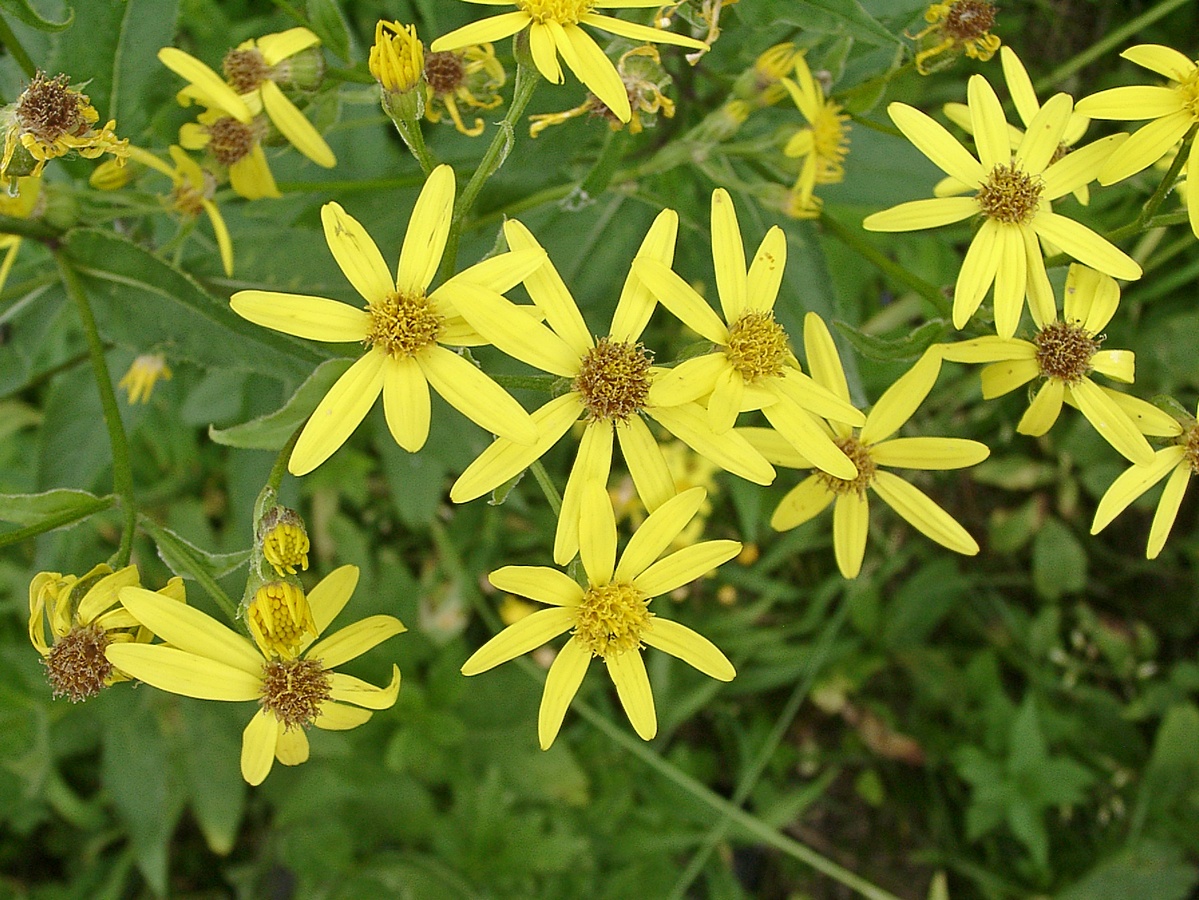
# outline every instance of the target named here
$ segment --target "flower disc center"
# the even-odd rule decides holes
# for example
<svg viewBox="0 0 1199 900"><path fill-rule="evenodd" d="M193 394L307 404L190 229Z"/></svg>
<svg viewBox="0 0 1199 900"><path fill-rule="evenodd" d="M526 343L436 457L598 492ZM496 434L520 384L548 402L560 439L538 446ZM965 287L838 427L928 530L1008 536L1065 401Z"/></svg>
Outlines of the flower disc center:
<svg viewBox="0 0 1199 900"><path fill-rule="evenodd" d="M1193 117L1195 121L1199 122L1199 65L1176 87L1182 96L1184 107L1189 114Z"/></svg>
<svg viewBox="0 0 1199 900"><path fill-rule="evenodd" d="M253 125L240 122L232 117L226 116L218 119L207 126L209 137L209 148L218 162L229 167L244 158L251 152L259 134Z"/></svg>
<svg viewBox="0 0 1199 900"><path fill-rule="evenodd" d="M65 696L73 702L79 702L96 696L105 685L115 669L105 656L105 650L110 641L109 636L100 628L94 625L82 625L76 627L55 642L43 662L55 697Z"/></svg>
<svg viewBox="0 0 1199 900"><path fill-rule="evenodd" d="M69 89L69 78L64 73L48 79L44 73L38 72L28 87L18 99L15 116L23 131L44 142L51 143L64 135L79 136L87 130L90 124L81 110L88 105L86 97Z"/></svg>
<svg viewBox="0 0 1199 900"><path fill-rule="evenodd" d="M381 300L367 305L372 320L364 343L382 348L397 359L414 355L418 351L436 342L444 319L434 308L426 296L422 294L411 296L398 293L391 293Z"/></svg>
<svg viewBox="0 0 1199 900"><path fill-rule="evenodd" d="M1035 337L1036 361L1043 376L1070 384L1078 383L1092 370L1091 359L1099 348L1102 338L1098 338L1079 326L1062 322L1051 322L1042 328Z"/></svg>
<svg viewBox="0 0 1199 900"><path fill-rule="evenodd" d="M270 78L271 69L258 49L232 49L226 55L222 63L223 72L233 89L240 95L256 90L262 83Z"/></svg>
<svg viewBox="0 0 1199 900"><path fill-rule="evenodd" d="M958 0L949 7L942 28L943 32L949 37L960 42L975 40L983 36L995 25L996 9L988 0Z"/></svg>
<svg viewBox="0 0 1199 900"><path fill-rule="evenodd" d="M823 480L828 489L837 494L856 493L860 496L864 496L866 490L872 482L876 471L876 465L870 454L868 446L863 444L856 437L836 438L834 442L856 466L859 475L853 479L841 479L819 470L816 474Z"/></svg>
<svg viewBox="0 0 1199 900"><path fill-rule="evenodd" d="M581 17L589 13L594 5L594 0L515 0L519 9L529 14L535 23L541 23L551 21L561 24L576 24Z"/></svg>
<svg viewBox="0 0 1199 900"><path fill-rule="evenodd" d="M442 95L454 93L462 85L466 75L465 64L459 55L451 51L442 51L427 54L425 58L424 71L426 82L435 94Z"/></svg>
<svg viewBox="0 0 1199 900"><path fill-rule="evenodd" d="M781 375L789 352L787 335L783 328L775 321L772 312L748 311L741 314L729 327L729 340L725 352L726 357L747 383L754 383L763 378Z"/></svg>
<svg viewBox="0 0 1199 900"><path fill-rule="evenodd" d="M1040 178L1031 176L1024 172L1014 164L996 166L977 194L977 199L985 215L989 218L1008 224L1027 224L1036 212L1044 184Z"/></svg>
<svg viewBox="0 0 1199 900"><path fill-rule="evenodd" d="M626 342L615 342L604 336L583 358L579 373L574 380L573 389L581 394L590 418L605 420L617 419L624 420L637 413L643 408L651 385L650 368L652 360L643 345Z"/></svg>
<svg viewBox="0 0 1199 900"><path fill-rule="evenodd" d="M1199 425L1193 425L1181 435L1180 441L1185 451L1185 459L1191 467L1193 472L1199 474Z"/></svg>
<svg viewBox="0 0 1199 900"><path fill-rule="evenodd" d="M647 609L649 599L631 583L610 583L599 587L590 587L585 593L577 612L573 635L595 656L608 658L641 647L641 634L651 626L650 621L653 616Z"/></svg>
<svg viewBox="0 0 1199 900"><path fill-rule="evenodd" d="M274 660L266 662L263 667L261 704L263 708L273 713L287 728L308 727L319 715L321 703L331 698L331 679L319 660L293 659L284 661Z"/></svg>

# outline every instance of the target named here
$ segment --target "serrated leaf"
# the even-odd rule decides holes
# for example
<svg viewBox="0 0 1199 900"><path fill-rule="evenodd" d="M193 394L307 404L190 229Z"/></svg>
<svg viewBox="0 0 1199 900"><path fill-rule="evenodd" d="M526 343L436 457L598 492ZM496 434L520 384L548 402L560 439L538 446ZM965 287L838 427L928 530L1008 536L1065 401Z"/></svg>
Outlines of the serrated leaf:
<svg viewBox="0 0 1199 900"><path fill-rule="evenodd" d="M353 360L339 358L325 361L318 366L279 410L244 423L221 429L209 426L209 438L223 445L246 449L281 450L295 431L309 416L338 378L347 371Z"/></svg>
<svg viewBox="0 0 1199 900"><path fill-rule="evenodd" d="M329 48L336 56L345 61L350 61L350 38L344 21L335 0L307 0L307 12L310 27L320 38L323 45Z"/></svg>
<svg viewBox="0 0 1199 900"><path fill-rule="evenodd" d="M220 578L246 563L251 554L250 550L227 553L213 553L202 549L164 526L158 525L151 534L155 540L160 557L173 573L185 578L195 578L194 571L196 565L202 566L205 573L214 579Z"/></svg>
<svg viewBox="0 0 1199 900"><path fill-rule="evenodd" d="M109 496L101 497L87 491L71 489L56 489L36 494L0 494L0 520L23 526L35 525L50 519L62 519L64 525L112 505L113 497Z"/></svg>
<svg viewBox="0 0 1199 900"><path fill-rule="evenodd" d="M184 359L206 367L254 371L280 378L299 378L327 357L309 345L251 323L234 314L226 301L210 295L191 277L128 240L111 232L83 229L69 233L65 249L85 279L103 336L140 352L150 346L160 346L171 360Z"/></svg>
<svg viewBox="0 0 1199 900"><path fill-rule="evenodd" d="M0 10L11 15L24 24L42 32L59 33L70 27L75 18L75 12L73 7L67 6L66 19L57 22L43 17L29 4L28 0L0 0Z"/></svg>
<svg viewBox="0 0 1199 900"><path fill-rule="evenodd" d="M948 324L942 319L936 318L924 323L907 336L895 339L886 339L867 334L845 322L838 320L833 323L840 333L844 335L857 352L870 359L889 362L916 359L930 346L945 336L948 331Z"/></svg>

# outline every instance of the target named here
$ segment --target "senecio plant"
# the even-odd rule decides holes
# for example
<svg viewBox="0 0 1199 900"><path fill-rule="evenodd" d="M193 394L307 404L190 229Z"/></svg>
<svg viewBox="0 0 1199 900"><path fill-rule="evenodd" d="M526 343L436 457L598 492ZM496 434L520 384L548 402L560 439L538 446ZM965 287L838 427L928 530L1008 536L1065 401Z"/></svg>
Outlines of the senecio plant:
<svg viewBox="0 0 1199 900"><path fill-rule="evenodd" d="M446 0L395 4L394 17L376 22L368 3L312 0L230 22L218 3L81 3L60 23L24 0L0 3L0 518L5 584L26 586L33 653L5 652L5 722L37 721L37 743L6 758L1 792L105 837L58 839L95 848L125 843L105 820L106 797L132 837L104 890L121 896L133 859L156 895L168 886L166 849L179 814L191 808L211 852L265 853L278 817L302 821L301 795L341 834L410 818L403 838L450 855L421 866L453 873L455 888L377 873L364 895L1182 898L1199 880L1194 835L1199 713L1186 697L1195 691L1194 510L1186 504L1191 474L1199 472L1193 287L1199 265L1199 50L1194 8L1163 0L1126 25L1044 43L1032 8L999 11L989 0L934 5L779 0ZM520 727L478 732L494 754L624 845L653 844L654 862L531 826L496 777L435 791L389 796L430 769L481 780L482 767L451 760L474 737L457 703ZM1177 676L1143 690L1138 679L1159 677L1151 633L1136 617L1156 589L1173 597ZM882 765L923 766L927 817L898 806L903 772L881 778ZM769 881L754 883L730 852L711 856L725 842L769 847ZM833 815L806 820L804 809L856 802L877 831L839 830ZM99 800L70 768L102 739ZM1128 702L1111 730L1093 727L1079 709ZM509 842L548 846L535 871L510 862ZM331 895L327 875L301 874L301 896ZM936 627L986 648L947 654ZM1104 559L1105 583L1088 592L1087 553ZM6 819L5 834L30 834L44 817ZM1171 319L1164 311L1180 290L1190 307ZM244 819L246 784L265 791ZM1165 480L1154 514L1139 499Z"/></svg>

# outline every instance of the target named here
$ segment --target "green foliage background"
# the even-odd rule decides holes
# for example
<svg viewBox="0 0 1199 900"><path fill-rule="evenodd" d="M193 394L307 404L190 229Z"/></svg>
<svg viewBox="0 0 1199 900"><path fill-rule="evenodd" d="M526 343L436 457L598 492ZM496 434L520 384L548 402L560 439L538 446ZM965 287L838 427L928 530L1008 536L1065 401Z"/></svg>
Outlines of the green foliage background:
<svg viewBox="0 0 1199 900"><path fill-rule="evenodd" d="M121 685L80 706L53 699L26 634L28 581L39 570L82 572L113 552L120 525L114 510L3 550L0 571L0 895L44 899L114 897L844 897L845 889L763 835L780 831L900 898L926 897L935 872L946 871L951 897L1184 900L1199 885L1199 601L1195 502L1189 498L1160 560L1142 558L1152 503L1142 500L1097 538L1087 534L1095 504L1124 464L1077 414L1039 441L1014 434L1024 395L983 403L974 370L948 364L913 431L976 438L993 448L986 464L924 484L984 545L973 560L948 555L890 516L875 520L866 571L851 583L836 573L827 518L775 535L768 516L795 472L766 489L723 477L706 534L757 544L761 557L699 583L670 613L712 639L738 665L738 679L724 686L659 653L647 657L661 721L658 739L642 748L601 678L588 679L555 747L541 753L534 737L540 682L515 665L466 681L457 669L489 633L484 573L507 563L546 564L554 520L531 478L500 504L448 505L446 487L489 438L447 406L435 407L429 446L412 456L395 446L377 408L344 448L308 478L285 481L283 500L305 512L313 538L315 575L350 561L363 569L353 614L394 613L411 631L350 669L378 683L396 656L405 675L398 705L352 733L313 733L313 759L248 790L236 769L244 709ZM356 300L328 253L318 222L321 203L337 199L393 257L423 178L381 110L364 62L377 18L414 22L426 43L488 9L440 1L87 0L60 33L30 27L7 0L0 11L30 56L49 72L66 71L135 145L163 149L192 114L173 103L177 82L154 57L172 43L213 64L236 42L308 20L340 73L309 109L339 157L335 170L320 170L290 151L271 156L284 199L249 203L221 194L236 253L236 277L223 276L206 224L165 255L176 225L146 193L126 192L127 205L87 189L88 161L57 161L47 173L53 208L73 223L61 243L84 277L115 374L146 349L163 350L175 372L145 407L122 405L142 512L169 531L165 546L141 531L134 550L144 583L159 586L171 573L171 537L190 543L231 596L240 596L253 502L294 420L235 427L278 410L331 351L248 324L227 309L231 291L257 287ZM981 70L998 86L998 62L872 83L896 65L924 7L912 0L744 0L724 11L725 34L697 69L667 51L679 114L629 141L609 187L581 210L561 203L587 175L610 135L601 121L585 119L526 138L488 185L462 239L464 265L491 250L503 215L518 215L542 241L596 331L604 327L632 255L656 212L668 205L681 213L677 271L712 288L707 208L715 174L727 173L750 248L773 223L786 229L789 259L777 315L794 338L808 310L852 327L840 336L856 401L874 400L915 357L907 337L937 312L816 223L793 221L761 205L744 186L790 179L769 139L802 123L783 105L754 115L737 140L764 139L757 155L714 150L705 161L638 178L629 175L725 101L732 79L774 42L797 40L855 113L884 124L883 103L898 98L929 111L964 97L966 75ZM70 488L107 495L112 459L82 335L47 251L28 239L0 300L0 494ZM1138 353L1137 395L1171 394L1192 409L1199 386L1196 240L1181 226L1133 242L1147 276L1128 288L1107 339ZM1142 78L1115 55L1128 43L1177 43L1196 34L1196 7L1065 0L1004 7L997 30L1038 78L1055 72L1140 13L1167 12L1049 84L1078 96ZM907 142L856 124L844 183L822 190L828 216L859 235L863 214L928 194L938 174ZM968 230L867 239L932 286L953 284ZM1102 232L1130 221L1155 184L1152 171L1069 212ZM481 142L427 126L430 149L465 178L482 152ZM540 87L530 111L561 110L583 99L581 86ZM667 361L686 348L687 337L657 323L646 341ZM10 55L0 59L0 95L11 101L25 80ZM56 510L12 505L0 518L24 528ZM558 447L546 466L563 483L570 448ZM487 371L519 372L518 365L482 352ZM752 816L729 820L719 798L731 797ZM66 18L59 2L32 3L48 19ZM209 610L209 600L191 580L189 602ZM79 495L54 495L61 511Z"/></svg>

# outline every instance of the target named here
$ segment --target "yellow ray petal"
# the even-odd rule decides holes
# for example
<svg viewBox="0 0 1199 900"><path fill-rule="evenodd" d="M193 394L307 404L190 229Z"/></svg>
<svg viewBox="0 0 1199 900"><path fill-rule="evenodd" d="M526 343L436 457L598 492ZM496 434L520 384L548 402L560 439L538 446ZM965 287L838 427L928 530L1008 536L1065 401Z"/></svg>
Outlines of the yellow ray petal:
<svg viewBox="0 0 1199 900"><path fill-rule="evenodd" d="M240 762L241 772L244 780L253 787L262 783L268 775L273 765L279 732L280 724L274 714L265 710L260 710L254 714L244 731Z"/></svg>
<svg viewBox="0 0 1199 900"><path fill-rule="evenodd" d="M505 13L466 25L436 39L430 46L431 53L457 49L471 45L493 42L513 35L531 23L532 17L524 10Z"/></svg>
<svg viewBox="0 0 1199 900"><path fill-rule="evenodd" d="M131 643L111 643L106 650L106 656L113 666L130 676L162 690L199 699L234 701L257 700L261 694L262 684L260 676L251 674L240 668L160 644Z"/></svg>
<svg viewBox="0 0 1199 900"><path fill-rule="evenodd" d="M977 187L987 175L988 170L965 149L946 129L926 114L906 104L894 102L888 106L888 114L899 129L920 151L947 174L972 187Z"/></svg>
<svg viewBox="0 0 1199 900"><path fill-rule="evenodd" d="M319 660L325 669L331 669L361 655L386 640L407 630L400 620L388 615L374 615L360 620L338 631L314 645L305 654L305 658Z"/></svg>
<svg viewBox="0 0 1199 900"><path fill-rule="evenodd" d="M1114 134L1071 151L1047 168L1042 175L1043 190L1041 195L1044 200L1053 201L1089 184L1096 179L1113 154L1129 137L1125 134Z"/></svg>
<svg viewBox="0 0 1199 900"><path fill-rule="evenodd" d="M519 443L531 445L537 440L537 427L522 406L484 373L462 357L440 346L430 346L415 357L430 385L449 403L477 424L497 435Z"/></svg>
<svg viewBox="0 0 1199 900"><path fill-rule="evenodd" d="M834 504L833 523L833 533L835 557L842 576L848 579L856 578L861 569L869 528L869 505L865 494L853 492L838 495Z"/></svg>
<svg viewBox="0 0 1199 900"><path fill-rule="evenodd" d="M648 596L653 597L667 594L709 572L736 556L743 549L740 542L729 540L713 540L700 542L676 551L661 559L635 577L634 584Z"/></svg>
<svg viewBox="0 0 1199 900"><path fill-rule="evenodd" d="M763 239L750 267L747 280L747 304L750 309L760 311L771 311L774 307L784 273L787 252L786 235L779 226L772 226Z"/></svg>
<svg viewBox="0 0 1199 900"><path fill-rule="evenodd" d="M1136 425L1143 435L1162 437L1176 437L1182 434L1183 430L1179 422L1163 410L1148 402L1136 397L1110 389L1101 387L1104 393L1117 404Z"/></svg>
<svg viewBox="0 0 1199 900"><path fill-rule="evenodd" d="M159 49L157 57L166 67L197 87L217 104L226 113L243 123L250 123L252 116L250 110L242 99L219 75L208 66L191 55L172 47Z"/></svg>
<svg viewBox="0 0 1199 900"><path fill-rule="evenodd" d="M573 627L576 617L576 609L568 607L552 607L534 612L520 619L493 637L473 654L462 667L462 674L468 676L479 674L537 648Z"/></svg>
<svg viewBox="0 0 1199 900"><path fill-rule="evenodd" d="M630 650L605 659L609 674L616 688L619 699L635 731L643 740L651 740L657 733L656 715L652 693L642 657L638 650Z"/></svg>
<svg viewBox="0 0 1199 900"><path fill-rule="evenodd" d="M1017 432L1034 436L1040 436L1046 433L1057 420L1060 414L1065 394L1065 384L1057 379L1048 379L1038 390L1029 406L1017 424Z"/></svg>
<svg viewBox="0 0 1199 900"><path fill-rule="evenodd" d="M716 352L686 360L672 369L664 370L653 379L647 399L650 406L676 406L694 401L711 393L719 377L731 366L723 352Z"/></svg>
<svg viewBox="0 0 1199 900"><path fill-rule="evenodd" d="M609 334L613 340L634 342L639 339L655 308L655 301L649 289L630 268L622 288L612 320ZM635 256L635 260L642 259L655 260L669 267L673 261L678 224L678 216L674 210L667 209L658 214L642 242Z"/></svg>
<svg viewBox="0 0 1199 900"><path fill-rule="evenodd" d="M549 325L571 348L580 357L594 345L590 333L576 304L554 266L547 258L545 263L525 278L525 285L534 303L544 314ZM526 227L516 219L507 219L504 224L504 234L510 248L514 251L525 249L543 249Z"/></svg>
<svg viewBox="0 0 1199 900"><path fill-rule="evenodd" d="M1095 534L1104 528L1130 504L1163 478L1176 466L1190 465L1185 460L1185 448L1177 445L1172 445L1156 452L1151 462L1145 465L1133 465L1119 476L1106 491L1097 507L1090 533Z"/></svg>
<svg viewBox="0 0 1199 900"><path fill-rule="evenodd" d="M249 641L196 608L180 603L139 587L126 586L120 590L120 602L135 618L157 636L179 650L212 660L240 670L256 678L260 675L264 659Z"/></svg>
<svg viewBox="0 0 1199 900"><path fill-rule="evenodd" d="M1025 384L1038 376L1040 372L1038 364L1033 359L1019 359L1000 362L986 366L980 374L983 399L993 399L1009 392Z"/></svg>
<svg viewBox="0 0 1199 900"><path fill-rule="evenodd" d="M1042 174L1061 145L1063 134L1070 119L1073 103L1069 95L1060 93L1050 98L1032 121L1014 156L1016 164L1030 175Z"/></svg>
<svg viewBox="0 0 1199 900"><path fill-rule="evenodd" d="M796 450L814 466L838 478L853 479L858 473L855 465L822 429L817 424L810 415L786 397L781 397L779 402L762 410L768 421Z"/></svg>
<svg viewBox="0 0 1199 900"><path fill-rule="evenodd" d="M973 466L986 459L990 451L986 445L974 440L939 437L911 437L888 440L871 446L870 455L876 464L890 467L929 470L947 470Z"/></svg>
<svg viewBox="0 0 1199 900"><path fill-rule="evenodd" d="M321 703L319 714L313 723L319 729L336 731L353 729L369 721L373 714L370 710L329 701Z"/></svg>
<svg viewBox="0 0 1199 900"><path fill-rule="evenodd" d="M1193 142L1185 166L1185 194L1189 223L1195 236L1199 239L1199 142Z"/></svg>
<svg viewBox="0 0 1199 900"><path fill-rule="evenodd" d="M251 322L297 337L328 342L360 342L367 336L371 322L371 315L366 311L341 302L319 297L260 290L247 290L234 293L229 301L233 311Z"/></svg>
<svg viewBox="0 0 1199 900"><path fill-rule="evenodd" d="M583 486L579 526L579 556L592 586L603 586L611 581L615 565L617 538L616 522L611 500L603 483L589 482Z"/></svg>
<svg viewBox="0 0 1199 900"><path fill-rule="evenodd" d="M748 442L773 464L780 465L791 468L814 468L811 463L784 438L771 428L753 427L737 428L737 432L746 438Z"/></svg>
<svg viewBox="0 0 1199 900"><path fill-rule="evenodd" d="M1120 55L1138 65L1178 82L1183 82L1196 68L1196 63L1182 53L1170 47L1156 44L1142 44L1125 49Z"/></svg>
<svg viewBox="0 0 1199 900"><path fill-rule="evenodd" d="M536 68L547 80L555 84L563 84L564 78L557 57L557 50L551 30L543 24L533 22L529 30L529 48Z"/></svg>
<svg viewBox="0 0 1199 900"><path fill-rule="evenodd" d="M411 294L423 293L431 282L440 263L451 224L456 185L452 167L443 164L438 166L429 176L413 208L399 258L395 284L398 292Z"/></svg>
<svg viewBox="0 0 1199 900"><path fill-rule="evenodd" d="M723 187L713 191L711 202L711 231L713 260L718 294L726 320L732 322L745 310L747 302L748 279L744 249L735 209L730 195Z"/></svg>
<svg viewBox="0 0 1199 900"><path fill-rule="evenodd" d="M385 416L390 431L397 444L405 450L414 453L422 449L427 440L430 426L431 409L428 383L417 360L412 357L397 358L387 355L384 365L382 388Z"/></svg>
<svg viewBox="0 0 1199 900"><path fill-rule="evenodd" d="M1019 323L1023 309L1027 286L1027 245L1023 237L1025 226L1015 224L997 223L998 264L996 269L993 305L996 331L1000 337L1012 337ZM1041 249L1033 242L1033 252L1039 254Z"/></svg>
<svg viewBox="0 0 1199 900"><path fill-rule="evenodd" d="M860 434L860 439L863 443L872 444L880 442L891 436L907 421L928 395L936 381L941 369L941 356L935 349L930 349L902 376L885 391L869 414Z"/></svg>
<svg viewBox="0 0 1199 900"><path fill-rule="evenodd" d="M653 407L646 411L672 434L704 457L727 471L758 484L770 484L776 476L773 467L734 430L721 435L713 433L707 423L706 412L696 404L691 403L672 407Z"/></svg>
<svg viewBox="0 0 1199 900"><path fill-rule="evenodd" d="M837 349L830 332L821 317L814 312L809 312L805 315L804 326L804 347L811 376L815 381L845 403L852 404L847 382Z"/></svg>
<svg viewBox="0 0 1199 900"><path fill-rule="evenodd" d="M380 688L352 676L335 672L329 673L331 686L330 697L336 701L350 703L370 709L378 710L389 708L394 705L400 685L401 679L399 667L393 664L392 680L386 687Z"/></svg>
<svg viewBox="0 0 1199 900"><path fill-rule="evenodd" d="M689 628L671 620L656 617L651 620L651 627L641 635L644 643L675 656L707 675L720 681L729 682L737 675L735 669L729 660L711 641Z"/></svg>
<svg viewBox="0 0 1199 900"><path fill-rule="evenodd" d="M615 426L616 435L622 454L638 495L645 506L651 513L675 495L675 484L659 445L642 418L637 416L622 422L618 421Z"/></svg>
<svg viewBox="0 0 1199 900"><path fill-rule="evenodd" d="M1070 386L1070 393L1074 402L1103 438L1134 464L1149 465L1153 459L1153 450L1137 427L1114 401L1089 379L1085 378Z"/></svg>
<svg viewBox="0 0 1199 900"><path fill-rule="evenodd" d="M976 214L981 210L975 197L944 197L910 201L870 215L861 224L867 231L895 232L928 229L959 222Z"/></svg>
<svg viewBox="0 0 1199 900"><path fill-rule="evenodd" d="M745 386L744 380L739 372L731 366L724 370L718 378L708 402L708 422L713 432L718 435L724 434L732 428L741 409Z"/></svg>
<svg viewBox="0 0 1199 900"><path fill-rule="evenodd" d="M1098 333L1105 327L1114 313L1119 301L1119 287L1113 279L1085 266L1072 263L1068 270L1063 303L1063 321L1076 324L1093 333Z"/></svg>
<svg viewBox="0 0 1199 900"><path fill-rule="evenodd" d="M309 759L310 747L306 732L301 728L287 729L283 723L279 721L277 740L275 750L276 759L283 765L292 766L303 764Z"/></svg>
<svg viewBox="0 0 1199 900"><path fill-rule="evenodd" d="M1025 246L1027 285L1027 296L1030 313L1036 326L1040 328L1055 320L1057 315L1052 285L1049 281L1039 240L1035 232L1030 228L1020 228Z"/></svg>
<svg viewBox="0 0 1199 900"><path fill-rule="evenodd" d="M699 510L706 497L706 491L701 487L695 487L674 496L661 505L643 522L630 539L621 556L613 577L617 582L628 582L634 580L657 559L683 530Z"/></svg>
<svg viewBox="0 0 1199 900"><path fill-rule="evenodd" d="M836 496L828 487L826 481L818 475L811 475L786 494L775 509L771 519L771 527L778 531L788 530L810 520L827 508Z"/></svg>
<svg viewBox="0 0 1199 900"><path fill-rule="evenodd" d="M1097 351L1091 358L1091 366L1095 371L1122 382L1130 384L1135 381L1135 356L1132 351L1124 350Z"/></svg>
<svg viewBox="0 0 1199 900"><path fill-rule="evenodd" d="M345 606L356 588L360 574L359 567L352 565L344 565L335 569L322 579L306 596L318 635L323 633Z"/></svg>
<svg viewBox="0 0 1199 900"><path fill-rule="evenodd" d="M953 303L953 320L955 328L962 329L976 311L991 284L1002 261L1002 253L1005 246L1003 239L1003 226L995 220L987 219L981 226L969 245L956 281Z"/></svg>
<svg viewBox="0 0 1199 900"><path fill-rule="evenodd" d="M319 132L282 92L275 82L268 80L261 85L262 100L266 113L282 135L301 153L316 164L326 168L331 168L336 165L336 158L333 152Z"/></svg>
<svg viewBox="0 0 1199 900"><path fill-rule="evenodd" d="M1036 357L1036 347L1031 342L1013 338L1001 338L995 334L969 340L939 345L943 360L962 363L986 363L1022 359L1030 360Z"/></svg>
<svg viewBox="0 0 1199 900"><path fill-rule="evenodd" d="M369 302L376 303L395 293L395 286L386 263L376 244L361 224L351 216L337 202L328 202L321 208L321 219L327 244L339 267L358 293Z"/></svg>
<svg viewBox="0 0 1199 900"><path fill-rule="evenodd" d="M769 389L776 388L798 406L830 421L848 424L854 427L863 425L866 420L864 414L834 392L795 368L784 369L783 376L767 383Z"/></svg>
<svg viewBox="0 0 1199 900"><path fill-rule="evenodd" d="M581 602L584 592L577 582L559 570L541 566L506 566L489 573L488 580L497 589L553 606L576 607Z"/></svg>
<svg viewBox="0 0 1199 900"><path fill-rule="evenodd" d="M1113 277L1128 280L1135 280L1141 278L1142 270L1139 264L1104 238L1078 222L1050 212L1038 213L1030 225L1040 237L1054 244L1084 264Z"/></svg>
<svg viewBox="0 0 1199 900"><path fill-rule="evenodd" d="M637 42L664 43L704 51L709 49L707 44L694 38L596 13L587 13L580 17L580 22Z"/></svg>
<svg viewBox="0 0 1199 900"><path fill-rule="evenodd" d="M714 343L725 344L729 339L729 332L716 314L690 285L667 266L656 260L642 258L633 260L632 269L661 304L691 329Z"/></svg>
<svg viewBox="0 0 1199 900"><path fill-rule="evenodd" d="M1000 48L1001 63L1006 84L1021 121L1027 126L1035 117L1040 107L1031 81L1024 66L1011 48L1006 45Z"/></svg>
<svg viewBox="0 0 1199 900"><path fill-rule="evenodd" d="M289 463L289 471L296 476L307 474L324 462L344 443L366 415L382 390L384 378L384 363L388 356L381 350L371 350L351 366L338 380L318 405L309 419L292 453Z"/></svg>
<svg viewBox="0 0 1199 900"><path fill-rule="evenodd" d="M953 551L967 555L976 555L980 547L970 534L951 516L916 487L888 472L878 472L873 486L883 500L902 517L924 535Z"/></svg>
<svg viewBox="0 0 1199 900"><path fill-rule="evenodd" d="M278 189L261 145L255 143L248 154L228 167L230 183L236 193L249 200L269 198L278 198L282 196Z"/></svg>
<svg viewBox="0 0 1199 900"><path fill-rule="evenodd" d="M1161 159L1183 137L1194 121L1193 116L1185 111L1176 111L1146 124L1116 148L1098 173L1098 179L1101 185L1109 185L1132 176Z"/></svg>
<svg viewBox="0 0 1199 900"><path fill-rule="evenodd" d="M103 613L119 602L122 591L127 589L134 590L139 581L139 574L136 566L130 565L106 575L90 588L79 602L76 612L79 621L86 624L94 621ZM160 594L158 599L164 599Z"/></svg>
<svg viewBox="0 0 1199 900"><path fill-rule="evenodd" d="M541 246L533 246L523 249L501 253L481 261L458 273L446 282L446 286L467 283L485 288L502 295L510 290L547 262L548 257ZM436 296L444 287L435 290L431 296Z"/></svg>
<svg viewBox="0 0 1199 900"><path fill-rule="evenodd" d="M968 81L968 104L971 115L972 130L982 167L988 173L998 166L1009 166L1012 158L1008 127L1005 114L994 90L983 76L975 74Z"/></svg>
<svg viewBox="0 0 1199 900"><path fill-rule="evenodd" d="M257 39L256 45L267 65L272 66L310 47L319 45L320 39L313 31L303 27L295 27L284 31L266 35Z"/></svg>
<svg viewBox="0 0 1199 900"><path fill-rule="evenodd" d="M231 239L224 219L217 206L212 200L201 198L201 204L207 215L213 228L223 269L226 275L231 277L234 269L233 251Z"/></svg>
<svg viewBox="0 0 1199 900"><path fill-rule="evenodd" d="M1082 99L1076 105L1077 111L1093 119L1136 120L1168 117L1184 110L1183 98L1179 92L1169 87L1137 85L1114 88L1098 92Z"/></svg>
<svg viewBox="0 0 1199 900"><path fill-rule="evenodd" d="M589 485L606 485L610 471L613 436L613 426L611 420L590 420L586 424L576 457L567 481L555 535L554 560L558 565L567 565L579 550L579 523L583 513L582 502Z"/></svg>
<svg viewBox="0 0 1199 900"><path fill-rule="evenodd" d="M539 744L542 750L548 750L556 738L566 711L577 692L590 664L591 652L583 647L577 640L571 639L558 653L547 675L545 687L539 710L538 723Z"/></svg>
<svg viewBox="0 0 1199 900"><path fill-rule="evenodd" d="M1191 466L1177 466L1167 481L1158 505L1150 530L1146 554L1148 560L1157 558L1172 528L1192 473Z"/></svg>
<svg viewBox="0 0 1199 900"><path fill-rule="evenodd" d="M581 83L599 98L621 122L628 122L632 116L627 90L613 63L590 36L576 24L560 24L553 20L548 20L543 24L550 29L562 58Z"/></svg>

